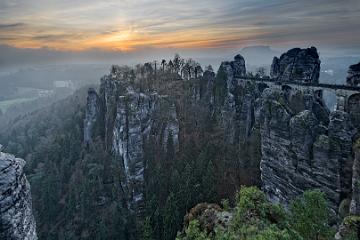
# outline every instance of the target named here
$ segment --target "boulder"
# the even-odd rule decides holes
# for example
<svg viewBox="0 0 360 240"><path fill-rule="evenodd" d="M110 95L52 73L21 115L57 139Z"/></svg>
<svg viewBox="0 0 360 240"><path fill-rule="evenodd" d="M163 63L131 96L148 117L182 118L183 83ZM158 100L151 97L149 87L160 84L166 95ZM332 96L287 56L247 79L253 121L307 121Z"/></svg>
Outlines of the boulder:
<svg viewBox="0 0 360 240"><path fill-rule="evenodd" d="M23 240L37 240L36 225L32 211L32 201L31 197L30 186L23 171L25 161L10 154L4 153L0 151L0 221L1 225L0 232L0 239Z"/></svg>

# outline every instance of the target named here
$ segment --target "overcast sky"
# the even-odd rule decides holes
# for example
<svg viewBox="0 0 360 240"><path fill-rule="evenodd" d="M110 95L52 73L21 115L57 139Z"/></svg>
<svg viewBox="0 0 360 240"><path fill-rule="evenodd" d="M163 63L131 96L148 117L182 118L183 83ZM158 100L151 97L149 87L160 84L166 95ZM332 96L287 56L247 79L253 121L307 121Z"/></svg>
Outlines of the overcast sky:
<svg viewBox="0 0 360 240"><path fill-rule="evenodd" d="M296 46L304 47L314 45L326 51L332 51L360 54L360 0L217 0L116 0L0 0L0 45L8 45L19 48L47 48L65 51L82 51L96 48L108 51L140 51L144 49L194 49L206 51L210 49L239 49L246 46L257 45L270 45L276 48L286 48Z"/></svg>

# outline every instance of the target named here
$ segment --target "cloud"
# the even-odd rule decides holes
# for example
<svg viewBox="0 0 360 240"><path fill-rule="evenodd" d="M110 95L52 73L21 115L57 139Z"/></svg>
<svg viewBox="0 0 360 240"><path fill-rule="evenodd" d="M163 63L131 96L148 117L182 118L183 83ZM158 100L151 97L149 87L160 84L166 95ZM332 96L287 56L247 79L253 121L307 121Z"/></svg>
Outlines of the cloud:
<svg viewBox="0 0 360 240"><path fill-rule="evenodd" d="M181 0L126 0L122 1L112 0L99 1L91 0L40 0L34 1L18 0L14 1L0 0L0 43L18 47L36 47L40 48L46 46L57 49L81 50L93 48L98 48L122 50L135 50L148 47L163 48L171 47L184 48L237 48L243 46L257 44L278 44L301 43L305 45L315 43L333 47L356 46L360 49L360 31L357 25L360 18L360 0L275 0L271 1L255 0L209 0L205 1Z"/></svg>
<svg viewBox="0 0 360 240"><path fill-rule="evenodd" d="M2 24L0 22L0 31L6 29L12 29L22 27L26 26L25 25L24 23L18 23Z"/></svg>

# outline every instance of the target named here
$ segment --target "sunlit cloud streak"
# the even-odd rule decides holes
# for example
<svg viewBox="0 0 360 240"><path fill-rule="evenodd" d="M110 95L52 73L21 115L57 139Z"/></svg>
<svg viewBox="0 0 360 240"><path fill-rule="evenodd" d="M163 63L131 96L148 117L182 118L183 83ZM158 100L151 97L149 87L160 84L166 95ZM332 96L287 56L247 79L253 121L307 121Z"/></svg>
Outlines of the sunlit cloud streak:
<svg viewBox="0 0 360 240"><path fill-rule="evenodd" d="M237 48L250 45L262 44L275 45L294 44L307 45L320 44L324 46L341 48L348 47L360 49L360 30L358 22L360 18L360 0L304 0L300 1L286 0L263 1L257 0L209 0L203 1L181 0L157 0L153 1L143 0L127 0L123 1L109 0L102 1L88 0L36 0L32 1L24 0L0 0L0 43L20 48L51 48L61 50L75 50L100 49L124 51L134 51L145 48Z"/></svg>

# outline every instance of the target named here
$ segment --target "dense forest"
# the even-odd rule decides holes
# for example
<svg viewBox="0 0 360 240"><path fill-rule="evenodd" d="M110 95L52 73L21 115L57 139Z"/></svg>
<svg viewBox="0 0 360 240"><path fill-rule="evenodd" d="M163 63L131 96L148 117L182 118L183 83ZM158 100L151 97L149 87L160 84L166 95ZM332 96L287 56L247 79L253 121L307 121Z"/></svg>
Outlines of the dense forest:
<svg viewBox="0 0 360 240"><path fill-rule="evenodd" d="M259 185L258 163L249 163L249 158L241 155L251 154L227 143L226 136L223 129L219 129L216 114L210 117L206 114L207 110L193 104L185 99L181 99L183 106L181 123L183 130L184 143L177 150L170 136L164 149L157 145L156 141L150 139L144 150L146 162L144 191L145 199L141 212L136 214L128 209L121 187L121 163L107 151L100 127L94 134L94 144L87 148L83 141L83 135L87 89L80 89L71 96L52 105L13 119L1 136L1 141L5 146L7 151L27 160L26 172L31 184L38 234L40 239L141 239L144 229L151 228L151 239L175 239L177 232L182 229L183 217L192 207L201 202L219 202L224 198L234 199L233 194L241 184ZM144 92L152 90L177 95L185 95L186 85L202 81L202 70L199 64L190 59L186 61L177 55L168 64L164 59L161 65L157 67L148 63L144 65L138 65L133 69L127 67L129 81ZM136 72L149 74L134 83ZM223 98L221 88L218 93L219 99ZM211 65L206 70L213 75ZM182 77L193 81L181 81ZM217 84L222 85L223 81L219 79Z"/></svg>

